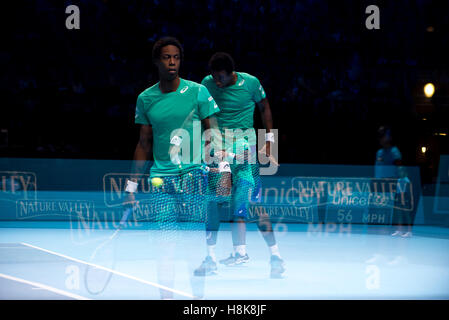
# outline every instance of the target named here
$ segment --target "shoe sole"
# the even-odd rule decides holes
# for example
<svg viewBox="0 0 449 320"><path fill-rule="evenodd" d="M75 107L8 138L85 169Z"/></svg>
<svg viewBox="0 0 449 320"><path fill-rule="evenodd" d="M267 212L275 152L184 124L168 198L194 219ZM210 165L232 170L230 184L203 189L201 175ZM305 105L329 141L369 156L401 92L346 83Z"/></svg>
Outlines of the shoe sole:
<svg viewBox="0 0 449 320"><path fill-rule="evenodd" d="M202 274L194 272L194 276L200 277L211 276L216 275L219 273L216 270L214 271L210 271L206 273Z"/></svg>
<svg viewBox="0 0 449 320"><path fill-rule="evenodd" d="M270 278L275 279L279 279L283 278L283 274L285 271L285 270L284 268L281 272L271 273L270 274Z"/></svg>
<svg viewBox="0 0 449 320"><path fill-rule="evenodd" d="M237 266L242 265L249 262L249 260L243 260L245 261L241 261L227 264L223 263L221 263L227 266Z"/></svg>
<svg viewBox="0 0 449 320"><path fill-rule="evenodd" d="M285 271L285 267L283 263L281 265L281 269L278 269L281 271L275 272L273 274L273 270L270 274L270 278L277 279L283 278L283 274Z"/></svg>

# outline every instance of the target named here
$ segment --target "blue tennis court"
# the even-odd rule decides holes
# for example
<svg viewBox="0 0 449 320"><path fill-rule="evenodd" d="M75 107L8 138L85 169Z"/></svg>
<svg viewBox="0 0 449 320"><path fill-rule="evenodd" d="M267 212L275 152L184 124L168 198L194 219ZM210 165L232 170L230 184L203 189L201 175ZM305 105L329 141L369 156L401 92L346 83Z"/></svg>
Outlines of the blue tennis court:
<svg viewBox="0 0 449 320"><path fill-rule="evenodd" d="M269 254L263 239L253 224L249 224L247 239L250 261L244 266L233 267L219 266L218 275L206 277L201 285L205 299L402 299L449 299L449 232L447 228L414 226L412 238L391 237L391 227L371 226L348 226L341 228L334 225L311 225L299 224L276 228L279 246L287 268L283 279L269 279ZM75 229L67 222L2 222L0 232L0 299L160 299L156 266L158 257L152 239L151 224L141 224L139 228L126 228L117 240L117 262L110 282L102 294L92 295L86 290L84 276L90 255L100 241L110 234L112 230L88 229ZM175 299L193 299L191 265L199 265L205 254L205 246L198 245L199 235L192 235L186 230L182 243L178 243L172 261L175 266L174 283L171 289ZM224 225L218 239L217 254L220 258L228 255L232 249L229 225Z"/></svg>

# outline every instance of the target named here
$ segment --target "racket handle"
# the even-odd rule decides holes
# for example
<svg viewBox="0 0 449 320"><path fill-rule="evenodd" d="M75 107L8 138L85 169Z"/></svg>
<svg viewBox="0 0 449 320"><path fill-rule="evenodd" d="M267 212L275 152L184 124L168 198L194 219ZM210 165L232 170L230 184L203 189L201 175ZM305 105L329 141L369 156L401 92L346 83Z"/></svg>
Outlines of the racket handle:
<svg viewBox="0 0 449 320"><path fill-rule="evenodd" d="M120 221L120 227L124 227L123 226L126 222L130 213L132 212L132 208L127 208L124 212L122 217Z"/></svg>

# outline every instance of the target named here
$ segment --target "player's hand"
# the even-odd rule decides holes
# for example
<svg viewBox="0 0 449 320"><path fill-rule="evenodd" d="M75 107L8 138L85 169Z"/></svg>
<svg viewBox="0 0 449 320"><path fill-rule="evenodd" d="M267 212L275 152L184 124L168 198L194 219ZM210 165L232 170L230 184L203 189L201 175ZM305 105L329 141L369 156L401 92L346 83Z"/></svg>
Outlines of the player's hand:
<svg viewBox="0 0 449 320"><path fill-rule="evenodd" d="M279 164L275 158L271 153L270 146L271 144L268 140L259 151L259 154L261 154L268 158L270 163L276 166L279 166Z"/></svg>
<svg viewBox="0 0 449 320"><path fill-rule="evenodd" d="M214 156L217 162L218 163L224 161L232 163L234 159L236 156L235 154L228 152L225 150L220 150L216 152L215 152Z"/></svg>
<svg viewBox="0 0 449 320"><path fill-rule="evenodd" d="M225 150L219 150L215 152L214 151L214 156L217 162L217 163L223 161L223 158L224 160L226 154Z"/></svg>

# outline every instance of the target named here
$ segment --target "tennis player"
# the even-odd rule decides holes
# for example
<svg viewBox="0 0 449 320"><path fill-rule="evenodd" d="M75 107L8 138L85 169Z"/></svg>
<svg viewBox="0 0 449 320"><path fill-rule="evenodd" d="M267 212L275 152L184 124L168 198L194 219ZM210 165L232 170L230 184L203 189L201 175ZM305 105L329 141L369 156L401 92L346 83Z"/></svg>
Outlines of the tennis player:
<svg viewBox="0 0 449 320"><path fill-rule="evenodd" d="M375 171L375 178L391 178L398 179L398 193L395 195L400 199L407 199L409 202L411 196L407 191L406 194L401 194L401 190L403 192L408 189L407 185L411 183L408 177L406 168L403 166L402 155L396 144L395 146L391 128L388 126L384 125L379 127L378 134L379 143L382 147L376 152ZM412 213L408 212L408 211L395 209L394 213L399 219L397 226L397 230L393 232L392 236L401 236L407 238L412 236L411 226L412 220Z"/></svg>
<svg viewBox="0 0 449 320"><path fill-rule="evenodd" d="M163 244L169 246L176 241L176 233L181 230L179 220L186 219L191 223L205 223L205 211L197 209L202 207L204 192L200 192L204 185L204 172L201 165L202 155L201 144L194 140L194 133L195 127L206 129L211 127L210 118L220 110L206 88L200 84L180 78L178 73L183 60L183 48L177 39L170 37L166 37L157 41L153 47L152 56L153 62L157 66L159 75L159 82L143 91L138 97L135 115L135 123L140 125L140 136L134 153L133 170L132 178L128 179L126 188L128 204L135 202L134 194L138 188L138 176L145 173L145 163L153 157L154 162L150 170L150 178L157 183L152 183L151 201L154 217L157 224L157 228L163 236ZM158 276L161 282L166 283L168 287L173 278L174 266L169 263L158 263ZM172 298L172 292L165 290L161 290L161 298L166 299ZM162 251L170 252L170 247L163 247ZM173 150L182 150L174 153Z"/></svg>
<svg viewBox="0 0 449 320"><path fill-rule="evenodd" d="M218 52L213 55L208 63L211 74L203 79L202 83L210 92L221 110L217 115L218 124L224 143L222 154L225 163L229 161L231 172L228 183L220 183L221 187L229 185L231 189L229 197L224 201L216 201L216 210L208 210L208 220L206 229L207 247L207 255L200 267L195 270L195 275L202 276L216 273L217 265L215 250L220 222L220 218L229 206L232 216L232 237L234 249L229 258L221 260L220 263L230 266L242 264L249 261L249 257L246 251L246 223L250 202L260 200L261 192L261 186L257 159L256 134L253 123L255 104L259 107L263 123L268 132L266 136L266 145L261 149L270 157L270 145L274 142L274 134L269 130L272 130L272 119L270 106L263 88L258 79L250 74L234 71L234 60L228 53ZM257 224L270 251L271 277L279 278L285 270L269 217L265 215L257 219Z"/></svg>

